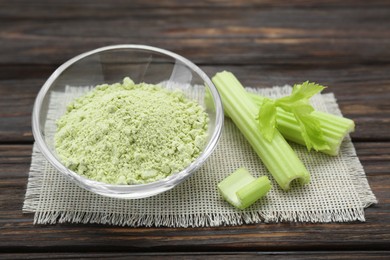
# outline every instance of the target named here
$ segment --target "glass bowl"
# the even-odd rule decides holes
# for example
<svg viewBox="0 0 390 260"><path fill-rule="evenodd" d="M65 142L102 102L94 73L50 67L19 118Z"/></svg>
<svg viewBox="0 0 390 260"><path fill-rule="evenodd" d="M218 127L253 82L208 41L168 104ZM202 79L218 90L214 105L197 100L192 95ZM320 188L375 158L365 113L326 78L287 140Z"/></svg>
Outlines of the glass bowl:
<svg viewBox="0 0 390 260"><path fill-rule="evenodd" d="M61 173L70 180L86 190L102 195L117 198L135 199L152 196L171 189L182 182L190 176L202 165L215 149L222 131L223 121L223 109L220 97L217 90L209 78L202 70L189 60L175 53L155 47L140 45L114 45L93 50L77 56L64 63L50 76L41 89L36 98L33 110L32 121L32 130L38 148L49 162ZM65 113L66 107L72 99L67 95L71 88L73 92L82 92L77 90L82 88L91 87L106 83L110 84L122 81L124 77L129 77L136 83L144 82L154 84L164 83L165 87L173 89L180 88L188 98L195 99L188 94L197 88L199 93L210 93L212 98L207 100L207 108L203 96L196 98L199 104L204 107L209 116L208 137L206 144L199 156L184 169L161 180L145 184L125 185L116 185L99 182L85 178L64 166L57 155L54 145L55 121Z"/></svg>

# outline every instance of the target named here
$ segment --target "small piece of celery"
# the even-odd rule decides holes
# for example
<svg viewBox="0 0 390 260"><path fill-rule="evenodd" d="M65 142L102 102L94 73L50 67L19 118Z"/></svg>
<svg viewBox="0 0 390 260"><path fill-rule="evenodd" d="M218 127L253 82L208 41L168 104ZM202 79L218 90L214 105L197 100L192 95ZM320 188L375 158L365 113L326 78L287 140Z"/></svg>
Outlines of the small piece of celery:
<svg viewBox="0 0 390 260"><path fill-rule="evenodd" d="M319 149L318 151L334 156L338 154L342 141L350 132L354 131L355 125L353 120L323 112L318 111L314 111L310 114L319 121L323 136L323 138L328 147L327 148ZM278 107L276 110L276 116L277 128L286 139L305 146L305 141L302 135L301 129L297 120L293 114ZM261 108L264 103L267 99L261 95L247 92L249 97Z"/></svg>
<svg viewBox="0 0 390 260"><path fill-rule="evenodd" d="M223 180L218 184L218 188L220 192L224 199L234 206L240 209L244 209L248 207L265 195L271 189L271 185L269 180L265 175L259 178L255 178L244 168L240 168Z"/></svg>
<svg viewBox="0 0 390 260"><path fill-rule="evenodd" d="M256 179L250 183L238 190L236 193L237 196L241 202L242 206L242 210L248 207L262 197L266 195L271 188L271 184L267 176L263 176Z"/></svg>
<svg viewBox="0 0 390 260"><path fill-rule="evenodd" d="M288 190L292 181L297 179L303 184L310 182L310 174L278 130L275 131L272 141L268 141L261 133L258 128L258 122L256 118L258 114L259 108L253 100L249 96L241 84L232 73L224 71L216 74L212 79L220 94L225 111L248 141L282 189Z"/></svg>

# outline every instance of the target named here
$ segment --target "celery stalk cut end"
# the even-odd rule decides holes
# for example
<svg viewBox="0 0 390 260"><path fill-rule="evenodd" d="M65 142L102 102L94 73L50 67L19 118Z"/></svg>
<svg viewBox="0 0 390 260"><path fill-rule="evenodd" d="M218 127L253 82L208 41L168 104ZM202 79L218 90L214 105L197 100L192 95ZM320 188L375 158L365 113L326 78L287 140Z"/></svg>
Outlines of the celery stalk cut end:
<svg viewBox="0 0 390 260"><path fill-rule="evenodd" d="M224 199L232 205L240 209L244 209L248 207L265 195L266 195L271 188L270 180L265 176L256 179L244 168L240 168L220 182L218 185L218 189Z"/></svg>
<svg viewBox="0 0 390 260"><path fill-rule="evenodd" d="M279 183L281 188L285 191L288 191L290 189L291 185L292 182L297 181L302 185L308 184L310 181L310 175L305 173L301 173L303 174L299 177L291 177L290 179L286 179L282 180L284 181L283 183Z"/></svg>

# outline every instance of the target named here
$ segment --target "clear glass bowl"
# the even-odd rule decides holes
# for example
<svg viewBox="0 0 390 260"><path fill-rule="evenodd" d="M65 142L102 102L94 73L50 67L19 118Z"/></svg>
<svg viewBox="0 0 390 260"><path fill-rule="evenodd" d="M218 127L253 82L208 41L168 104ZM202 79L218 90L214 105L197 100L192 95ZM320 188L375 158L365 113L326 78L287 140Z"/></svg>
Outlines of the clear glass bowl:
<svg viewBox="0 0 390 260"><path fill-rule="evenodd" d="M32 119L32 130L37 146L48 161L60 172L69 179L85 189L95 193L110 197L132 199L152 196L171 189L192 175L206 160L214 150L221 134L223 123L223 110L219 94L217 90L209 78L202 70L189 60L177 54L159 48L141 45L116 45L101 48L84 53L75 57L61 65L47 80L38 94L34 105ZM195 88L202 88L203 94L208 90L212 97L212 104L208 103L207 107L202 99L197 100L205 109L210 119L208 128L209 132L207 143L199 157L184 169L166 178L152 183L132 185L112 185L88 179L74 172L63 165L57 156L54 144L54 132L48 125L55 126L55 121L62 115L50 113L54 106L63 106L55 108L65 111L67 102L53 103L52 94L65 94L68 86L78 87L93 86L105 83L111 84L117 82L121 82L125 77L129 77L136 83L143 82L157 84L164 82L167 87L174 88L185 86L185 92L190 92Z"/></svg>

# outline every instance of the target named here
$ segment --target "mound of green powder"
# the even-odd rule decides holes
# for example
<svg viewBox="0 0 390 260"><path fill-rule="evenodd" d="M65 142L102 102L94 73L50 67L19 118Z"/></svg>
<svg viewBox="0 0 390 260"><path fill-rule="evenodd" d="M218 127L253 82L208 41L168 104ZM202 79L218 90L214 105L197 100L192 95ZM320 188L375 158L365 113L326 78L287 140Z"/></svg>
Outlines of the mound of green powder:
<svg viewBox="0 0 390 260"><path fill-rule="evenodd" d="M169 91L159 86L144 83L136 84L129 78L125 78L122 83L100 85L85 95L75 100L67 107L67 111L57 122L57 130L55 136L55 143L56 151L62 163L70 169L90 179L111 184L138 184L152 182L166 177L183 169L198 157L205 143L207 137L208 115L198 103L185 98L183 93L179 91Z"/></svg>

